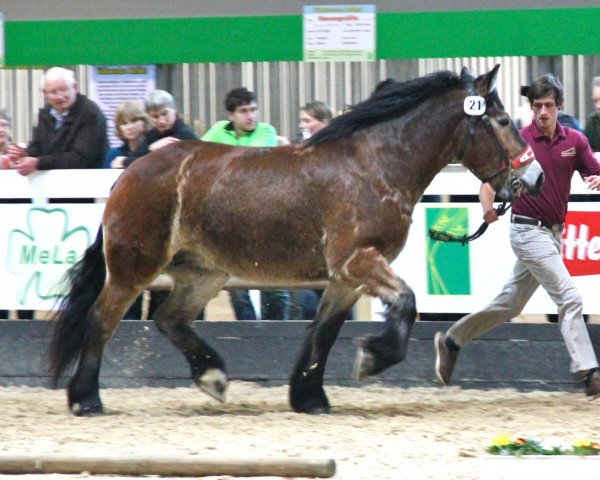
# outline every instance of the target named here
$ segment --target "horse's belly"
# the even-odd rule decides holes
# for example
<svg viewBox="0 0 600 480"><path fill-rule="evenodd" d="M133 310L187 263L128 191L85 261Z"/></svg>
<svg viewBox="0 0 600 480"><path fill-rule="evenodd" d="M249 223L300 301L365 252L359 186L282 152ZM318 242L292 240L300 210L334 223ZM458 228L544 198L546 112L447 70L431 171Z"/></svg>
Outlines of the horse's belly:
<svg viewBox="0 0 600 480"><path fill-rule="evenodd" d="M234 237L219 241L205 237L203 241L197 244L194 249L199 258L203 259L206 266L225 271L231 275L248 280L262 282L280 282L325 280L329 277L321 246L313 246L300 242L281 242L274 239L261 241L249 242Z"/></svg>

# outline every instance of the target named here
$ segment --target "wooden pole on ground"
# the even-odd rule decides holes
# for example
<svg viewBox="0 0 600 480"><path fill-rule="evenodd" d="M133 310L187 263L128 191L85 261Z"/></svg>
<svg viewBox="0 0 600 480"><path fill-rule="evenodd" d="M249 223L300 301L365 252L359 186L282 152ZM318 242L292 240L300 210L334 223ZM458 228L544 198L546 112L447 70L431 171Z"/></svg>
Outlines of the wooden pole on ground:
<svg viewBox="0 0 600 480"><path fill-rule="evenodd" d="M74 474L85 472L92 474L183 476L207 476L226 475L244 477L262 476L307 477L329 478L335 474L335 461L331 459L323 460L290 458L280 459L250 459L206 458L190 456L166 457L154 457L134 455L113 455L104 457L92 456L44 455L12 455L0 454L0 474L30 474L37 473Z"/></svg>

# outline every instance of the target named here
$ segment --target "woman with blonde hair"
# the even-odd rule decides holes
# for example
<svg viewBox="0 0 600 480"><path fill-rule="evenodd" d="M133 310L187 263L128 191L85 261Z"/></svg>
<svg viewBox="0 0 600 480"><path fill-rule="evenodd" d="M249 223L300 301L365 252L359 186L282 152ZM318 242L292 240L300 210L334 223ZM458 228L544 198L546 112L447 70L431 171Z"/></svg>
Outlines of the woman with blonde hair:
<svg viewBox="0 0 600 480"><path fill-rule="evenodd" d="M332 112L329 106L325 102L319 101L312 101L300 108L300 120L299 125L301 132L302 140L309 138L317 132L328 125L332 119Z"/></svg>
<svg viewBox="0 0 600 480"><path fill-rule="evenodd" d="M119 147L111 148L108 152L104 164L104 168L124 168L123 161L126 158L132 156L137 149L142 145L146 134L150 127L149 119L145 111L142 103L138 101L123 101L117 108L115 114L115 135L124 142Z"/></svg>
<svg viewBox="0 0 600 480"><path fill-rule="evenodd" d="M322 101L318 101L309 102L300 108L300 116L299 127L301 131L300 135L295 139L293 143L298 143L307 139L329 125L333 117L332 111L328 104ZM311 319L315 317L319 302L323 294L323 290L313 289L298 289L292 295L292 313L290 319L297 320ZM352 311L349 316L349 319L353 319Z"/></svg>

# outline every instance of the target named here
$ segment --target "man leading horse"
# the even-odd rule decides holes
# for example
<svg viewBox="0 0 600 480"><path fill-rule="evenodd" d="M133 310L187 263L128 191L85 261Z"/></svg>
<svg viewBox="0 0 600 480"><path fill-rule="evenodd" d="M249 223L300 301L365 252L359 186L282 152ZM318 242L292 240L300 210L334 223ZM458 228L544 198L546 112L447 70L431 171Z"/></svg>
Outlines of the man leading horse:
<svg viewBox="0 0 600 480"><path fill-rule="evenodd" d="M571 179L575 171L579 172L589 189L600 190L600 168L584 135L575 130L561 126L556 119L563 104L563 88L558 78L546 74L533 82L527 93L535 121L519 132L532 148L545 173L545 181L539 196L534 197L525 193L515 200L512 207L510 234L511 247L517 258L511 277L497 297L481 311L464 316L445 333L439 331L435 337L436 362L435 367L437 377L444 385L448 385L460 351L480 335L520 314L528 301L541 284L558 308L558 322L571 359L571 371L582 376L586 396L592 400L600 397L600 374L598 362L583 317L582 299L562 259L561 252L562 231L569 201ZM493 206L495 193L489 184L484 183L479 191L484 213L483 218L489 224L499 219Z"/></svg>

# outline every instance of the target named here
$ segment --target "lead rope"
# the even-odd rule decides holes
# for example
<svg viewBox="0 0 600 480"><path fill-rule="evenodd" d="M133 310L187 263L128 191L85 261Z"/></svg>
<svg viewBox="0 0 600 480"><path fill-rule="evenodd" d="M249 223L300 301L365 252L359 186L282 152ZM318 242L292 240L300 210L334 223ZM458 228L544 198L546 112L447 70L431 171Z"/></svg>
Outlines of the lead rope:
<svg viewBox="0 0 600 480"><path fill-rule="evenodd" d="M428 233L430 238L434 240L446 242L460 242L463 246L471 241L480 237L487 229L490 224L484 221L476 231L472 234L467 236L468 235L457 236L451 233L432 228ZM502 216L510 209L512 204L503 201L502 204L495 209L498 216Z"/></svg>

